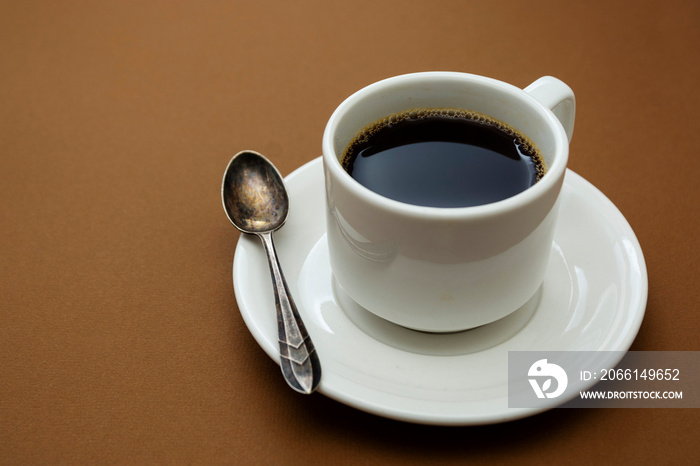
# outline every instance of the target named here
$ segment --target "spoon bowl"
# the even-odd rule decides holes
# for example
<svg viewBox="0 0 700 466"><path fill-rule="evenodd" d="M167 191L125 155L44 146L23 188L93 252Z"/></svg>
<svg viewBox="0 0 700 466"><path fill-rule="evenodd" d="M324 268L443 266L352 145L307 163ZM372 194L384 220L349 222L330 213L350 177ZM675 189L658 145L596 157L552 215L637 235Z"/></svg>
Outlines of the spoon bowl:
<svg viewBox="0 0 700 466"><path fill-rule="evenodd" d="M233 225L243 232L253 234L277 230L284 224L288 215L289 198L281 176L275 167L265 158L260 154L250 151L243 151L232 158L225 172L222 188L222 198L226 214Z"/></svg>
<svg viewBox="0 0 700 466"><path fill-rule="evenodd" d="M254 151L242 151L232 157L225 171L221 189L223 206L227 216L233 225L242 232L257 235L261 240L267 256L274 288L278 327L281 370L288 385L298 392L308 394L315 391L320 381L321 371L320 362L312 341L299 314L281 269L272 238L272 232L280 228L286 220L289 210L289 198L280 173L268 159Z"/></svg>

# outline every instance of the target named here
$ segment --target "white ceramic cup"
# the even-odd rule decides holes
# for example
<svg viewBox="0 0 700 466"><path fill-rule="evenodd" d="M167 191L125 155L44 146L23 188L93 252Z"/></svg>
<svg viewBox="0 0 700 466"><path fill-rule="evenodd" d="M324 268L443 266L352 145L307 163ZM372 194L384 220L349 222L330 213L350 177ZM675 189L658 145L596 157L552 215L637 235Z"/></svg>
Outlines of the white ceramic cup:
<svg viewBox="0 0 700 466"><path fill-rule="evenodd" d="M328 122L323 137L323 156L327 205L327 235L330 259L336 287L369 312L401 326L430 332L448 332L469 329L501 319L537 298L549 258L558 208L557 202L564 179L575 112L575 96L566 84L553 77L542 77L523 90L503 82L480 76L455 72L426 72L399 76L376 82L355 93L338 106ZM411 205L384 197L361 185L346 172L340 162L344 151L356 134L366 126L393 114L413 108L456 108L479 112L506 123L528 137L539 149L545 161L547 172L538 182L523 192L501 201L472 207L444 208Z"/></svg>

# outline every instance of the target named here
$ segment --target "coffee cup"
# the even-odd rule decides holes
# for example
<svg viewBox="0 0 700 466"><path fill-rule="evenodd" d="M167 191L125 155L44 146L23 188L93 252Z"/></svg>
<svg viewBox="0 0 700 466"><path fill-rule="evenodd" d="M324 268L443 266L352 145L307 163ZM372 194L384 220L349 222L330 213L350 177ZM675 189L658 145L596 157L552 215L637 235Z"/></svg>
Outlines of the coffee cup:
<svg viewBox="0 0 700 466"><path fill-rule="evenodd" d="M499 320L538 299L549 258L574 122L575 98L570 88L560 80L548 76L539 79L524 89L490 78L459 72L425 72L397 76L374 83L354 93L339 105L328 121L322 142L326 201L327 239L335 289L369 312L400 326L427 332L455 332L477 327ZM360 133L398 115L431 112L464 112L516 132L536 148L545 166L536 181L521 191L498 200L472 205L441 207L394 199L358 181L348 169L344 155Z"/></svg>

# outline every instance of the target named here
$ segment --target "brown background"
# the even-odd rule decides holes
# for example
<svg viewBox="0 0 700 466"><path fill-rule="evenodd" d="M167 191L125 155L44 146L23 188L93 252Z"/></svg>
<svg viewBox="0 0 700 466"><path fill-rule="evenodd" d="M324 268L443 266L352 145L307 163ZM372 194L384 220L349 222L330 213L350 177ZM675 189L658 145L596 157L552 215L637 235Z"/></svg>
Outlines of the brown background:
<svg viewBox="0 0 700 466"><path fill-rule="evenodd" d="M320 154L321 131L334 108L353 91L382 78L413 71L454 70L486 75L523 87L546 73L559 77L573 87L579 104L569 167L593 183L619 207L638 235L649 269L649 298L645 319L633 350L699 350L698 248L700 61L700 4L696 1L346 1L38 2L0 1L0 464L318 464L332 462L348 464L559 462L592 464L628 461L641 464L688 464L698 459L700 416L694 409L631 409L555 410L527 419L494 426L446 428L407 424L368 415L319 395L303 398L287 388L274 364L253 341L238 312L231 281L231 263L238 234L225 218L220 202L220 177L232 153L251 147L271 157L284 175Z"/></svg>

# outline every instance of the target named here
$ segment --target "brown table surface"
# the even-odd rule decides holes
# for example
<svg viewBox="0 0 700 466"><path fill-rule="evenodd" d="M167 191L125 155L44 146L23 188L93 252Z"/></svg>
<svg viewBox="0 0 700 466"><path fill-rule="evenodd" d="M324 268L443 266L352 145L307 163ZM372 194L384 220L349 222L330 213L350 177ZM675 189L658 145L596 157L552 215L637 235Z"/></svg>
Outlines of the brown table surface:
<svg viewBox="0 0 700 466"><path fill-rule="evenodd" d="M556 409L527 419L491 426L439 427L410 424L369 415L318 394L302 397L286 387L276 366L254 341L239 314L231 281L231 265L238 234L225 217L219 200L223 167L237 150L251 148L270 156L284 175L319 155L322 131L333 109L352 92L382 78L413 71L450 70L484 74L523 87L543 75L555 75L575 89L578 108L569 166L608 196L631 223L644 251L649 277L649 305L632 350L700 350L698 215L700 72L700 4L696 1L446 1L105 1L26 1L0 2L0 464L307 464L498 463L597 463L689 464L700 455L700 416L695 409Z"/></svg>

